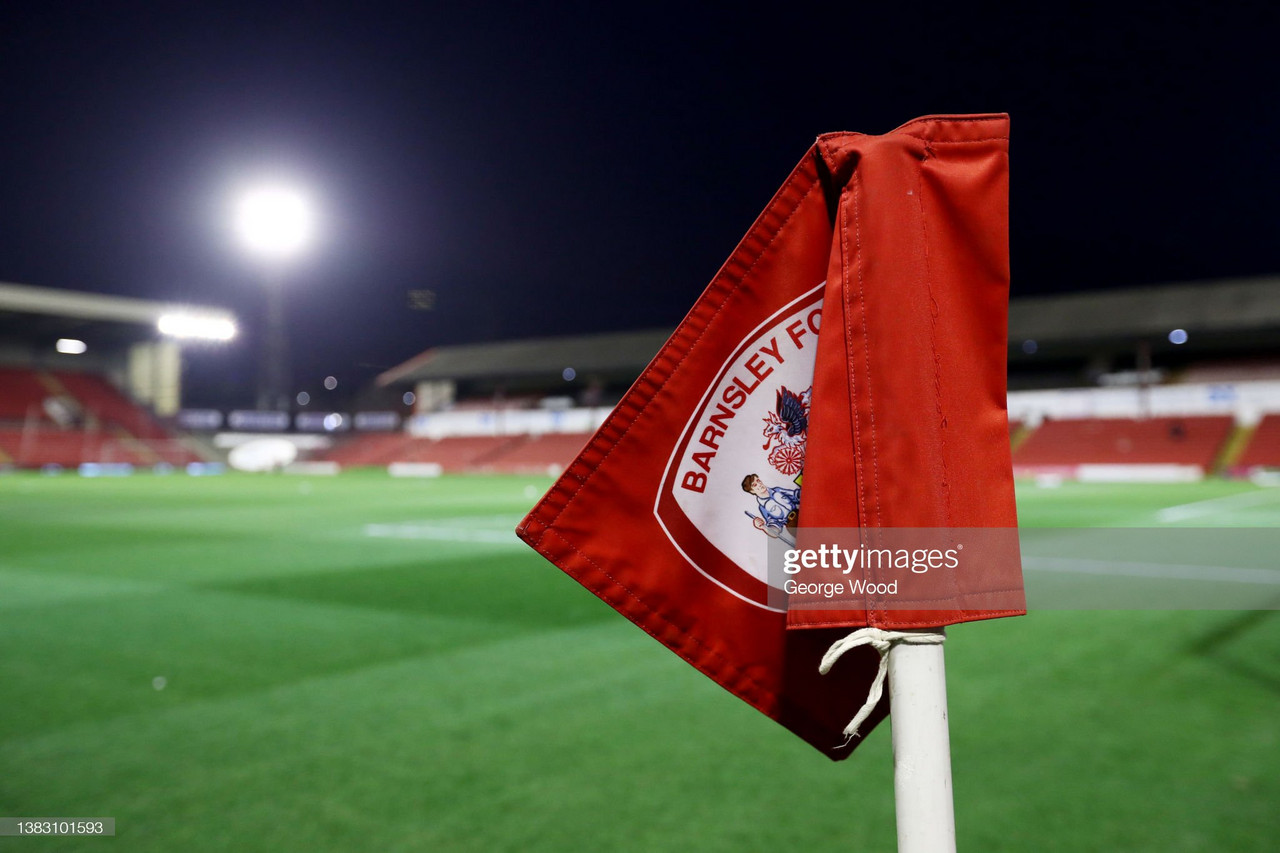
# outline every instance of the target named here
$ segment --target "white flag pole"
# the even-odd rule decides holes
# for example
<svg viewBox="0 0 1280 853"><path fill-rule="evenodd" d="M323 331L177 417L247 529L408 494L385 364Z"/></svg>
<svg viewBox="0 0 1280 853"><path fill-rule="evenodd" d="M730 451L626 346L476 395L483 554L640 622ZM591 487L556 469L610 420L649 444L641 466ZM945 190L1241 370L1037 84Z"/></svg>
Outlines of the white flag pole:
<svg viewBox="0 0 1280 853"><path fill-rule="evenodd" d="M942 643L924 644L908 641L892 643L888 651L888 673L894 765L898 853L955 853L956 843L946 693L944 650ZM913 633L941 635L945 632L940 628Z"/></svg>
<svg viewBox="0 0 1280 853"><path fill-rule="evenodd" d="M819 664L819 672L826 675L844 653L860 646L872 646L881 658L865 702L843 732L850 739L858 734L859 726L871 715L880 700L886 675L889 683L895 775L895 797L899 853L952 853L956 850L943 647L945 632L942 628L919 630L890 630L864 626L833 643Z"/></svg>

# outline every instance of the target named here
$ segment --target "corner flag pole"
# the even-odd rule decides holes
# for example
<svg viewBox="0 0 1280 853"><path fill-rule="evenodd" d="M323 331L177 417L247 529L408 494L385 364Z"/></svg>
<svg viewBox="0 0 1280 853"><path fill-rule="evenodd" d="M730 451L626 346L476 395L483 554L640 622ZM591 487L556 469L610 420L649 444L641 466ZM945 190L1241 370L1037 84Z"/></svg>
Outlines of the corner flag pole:
<svg viewBox="0 0 1280 853"><path fill-rule="evenodd" d="M887 653L894 769L898 853L955 853L956 843L946 693L944 652L942 643L922 644L907 642L893 642ZM940 628L918 632L922 635L943 635Z"/></svg>
<svg viewBox="0 0 1280 853"><path fill-rule="evenodd" d="M825 676L844 653L860 646L871 646L878 652L880 663L865 703L843 732L852 739L880 701L887 675L890 695L898 843L898 853L955 853L955 837L943 645L946 633L942 628L913 630L888 630L868 626L858 629L833 644L824 655L818 671Z"/></svg>

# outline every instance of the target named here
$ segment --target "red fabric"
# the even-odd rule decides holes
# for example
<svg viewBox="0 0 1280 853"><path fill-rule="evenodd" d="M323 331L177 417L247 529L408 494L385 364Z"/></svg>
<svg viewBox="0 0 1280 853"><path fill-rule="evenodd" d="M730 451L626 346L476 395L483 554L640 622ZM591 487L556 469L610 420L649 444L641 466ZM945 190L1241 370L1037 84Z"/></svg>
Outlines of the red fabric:
<svg viewBox="0 0 1280 853"><path fill-rule="evenodd" d="M845 656L826 677L817 672L822 653L852 625L937 625L1022 611L974 611L967 593L1021 584L1020 570L1011 562L965 578L953 599L921 611L880 611L871 604L845 611L791 611L771 606L760 556L771 538L786 537L788 501L803 490L802 526L1016 527L1004 404L1005 329L1007 308L1007 116L921 118L883 136L827 134L807 153L672 336L572 465L517 528L523 540L705 674L835 759L846 757L860 740L844 745L843 727L862 704L876 669L876 652L862 648ZM887 713L887 698L863 727L864 735Z"/></svg>
<svg viewBox="0 0 1280 853"><path fill-rule="evenodd" d="M814 384L814 409L850 413L847 417L813 417L804 485L804 526L818 528L1009 528L1003 558L937 577L935 610L879 609L875 600L845 611L791 611L790 626L834 625L891 628L927 627L1023 613L1021 571L1016 548L1016 515L1006 409L1008 269L1008 119L1004 115L920 118L886 135L834 134L820 138L816 147L841 188L824 301L825 328L844 332L820 337Z"/></svg>

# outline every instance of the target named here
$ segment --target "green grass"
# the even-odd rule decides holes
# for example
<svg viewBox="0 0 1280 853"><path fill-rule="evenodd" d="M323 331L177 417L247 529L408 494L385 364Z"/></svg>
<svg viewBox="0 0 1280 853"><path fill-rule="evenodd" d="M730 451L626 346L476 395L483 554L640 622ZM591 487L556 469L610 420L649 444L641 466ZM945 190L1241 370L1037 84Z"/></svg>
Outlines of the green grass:
<svg viewBox="0 0 1280 853"><path fill-rule="evenodd" d="M411 481L358 472L335 478L264 477L83 479L16 475L0 478L0 816L110 816L118 819L116 839L0 840L4 849L186 851L893 850L892 754L885 726L847 762L836 765L707 680L514 540L509 530L550 482L539 478L482 477ZM1280 618L1263 611L1050 612L953 628L947 654L958 832L962 850L1273 850L1280 827ZM1034 526L1152 526L1162 508L1255 491L1250 485L1215 481L1183 486L1082 486L1020 490L1020 519ZM1280 524L1278 498L1211 504L1193 520L1200 525Z"/></svg>

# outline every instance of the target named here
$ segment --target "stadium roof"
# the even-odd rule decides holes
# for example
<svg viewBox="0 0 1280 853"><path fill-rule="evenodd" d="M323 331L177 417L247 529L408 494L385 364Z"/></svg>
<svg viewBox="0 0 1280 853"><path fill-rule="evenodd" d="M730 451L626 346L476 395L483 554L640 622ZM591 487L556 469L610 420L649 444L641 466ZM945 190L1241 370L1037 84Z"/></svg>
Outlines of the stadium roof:
<svg viewBox="0 0 1280 853"><path fill-rule="evenodd" d="M1196 333L1234 333L1279 330L1280 326L1280 277L1260 278L1184 283L1109 291L1017 299L1011 302L1009 327L1011 343L1031 339L1039 341L1093 341L1107 339L1132 340L1150 336L1163 337L1177 327Z"/></svg>
<svg viewBox="0 0 1280 853"><path fill-rule="evenodd" d="M198 313L205 316L235 321L234 315L222 308L55 289L0 282L0 337L26 339L75 333L121 341L154 337L158 320L163 315L177 311Z"/></svg>
<svg viewBox="0 0 1280 853"><path fill-rule="evenodd" d="M1168 348L1167 335L1175 328L1186 329L1197 343L1211 342L1217 349L1249 349L1266 340L1273 348L1280 339L1280 277L1183 283L1012 300L1008 332L1012 358L1023 360L1022 342L1033 340L1059 354L1084 354L1104 349L1131 349L1140 339ZM673 330L664 328L620 333L598 334L443 347L428 350L379 376L378 385L434 380L493 379L559 375L568 366L581 375L634 378L656 354Z"/></svg>
<svg viewBox="0 0 1280 853"><path fill-rule="evenodd" d="M376 384L383 386L399 382L412 382L447 379L456 380L545 375L559 375L566 368L572 367L577 373L597 375L604 377L619 376L634 378L650 361L670 335L672 330L664 328L628 332L531 339L505 342L441 347L428 350L379 376Z"/></svg>

